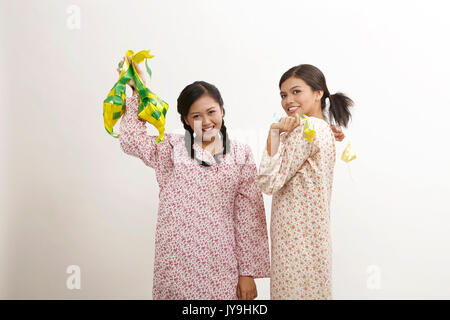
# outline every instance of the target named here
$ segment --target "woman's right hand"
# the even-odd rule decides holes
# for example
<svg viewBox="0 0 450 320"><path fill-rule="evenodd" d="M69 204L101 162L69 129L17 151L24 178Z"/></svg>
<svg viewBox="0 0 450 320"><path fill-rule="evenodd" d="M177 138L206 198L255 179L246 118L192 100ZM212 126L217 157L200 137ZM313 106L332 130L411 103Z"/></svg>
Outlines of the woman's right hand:
<svg viewBox="0 0 450 320"><path fill-rule="evenodd" d="M292 116L282 118L278 123L273 123L270 127L266 148L268 155L271 156L276 153L279 147L280 141L280 134L284 132L290 132L300 125L300 116L295 114L295 117L290 117Z"/></svg>
<svg viewBox="0 0 450 320"><path fill-rule="evenodd" d="M297 127L300 125L300 118L297 114L295 117L291 116L282 118L278 123L274 123L271 125L271 129L278 129L280 134L283 132L291 132Z"/></svg>
<svg viewBox="0 0 450 320"><path fill-rule="evenodd" d="M145 73L142 69L140 65L133 62L134 67L142 81L143 81L144 85L146 84ZM120 62L120 64L122 67L125 61L125 58L127 58L128 63L130 66L131 62L131 58L129 57L127 57L124 56ZM133 77L128 83L133 90L135 89L135 83ZM119 76L121 72L121 68L117 68L117 72L119 73Z"/></svg>

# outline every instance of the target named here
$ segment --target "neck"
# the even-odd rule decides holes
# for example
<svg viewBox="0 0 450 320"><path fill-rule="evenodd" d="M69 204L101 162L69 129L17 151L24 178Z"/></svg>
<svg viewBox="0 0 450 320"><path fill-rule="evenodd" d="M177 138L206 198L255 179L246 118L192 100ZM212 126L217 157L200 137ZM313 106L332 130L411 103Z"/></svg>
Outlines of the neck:
<svg viewBox="0 0 450 320"><path fill-rule="evenodd" d="M213 144L215 140L215 137L214 137L210 140L212 141L202 141L202 148L205 149L209 146Z"/></svg>
<svg viewBox="0 0 450 320"><path fill-rule="evenodd" d="M318 118L320 119L324 119L323 113L321 107L319 106L310 114L306 116Z"/></svg>
<svg viewBox="0 0 450 320"><path fill-rule="evenodd" d="M211 139L211 141L202 141L201 146L203 147L201 148L208 151L213 155L214 155L222 151L223 147L223 142L221 138L217 136Z"/></svg>
<svg viewBox="0 0 450 320"><path fill-rule="evenodd" d="M216 141L217 143L221 142L221 139L216 136L214 137L212 137L210 141L200 141L200 139L196 137L194 141L204 149L211 147L213 147L215 144Z"/></svg>

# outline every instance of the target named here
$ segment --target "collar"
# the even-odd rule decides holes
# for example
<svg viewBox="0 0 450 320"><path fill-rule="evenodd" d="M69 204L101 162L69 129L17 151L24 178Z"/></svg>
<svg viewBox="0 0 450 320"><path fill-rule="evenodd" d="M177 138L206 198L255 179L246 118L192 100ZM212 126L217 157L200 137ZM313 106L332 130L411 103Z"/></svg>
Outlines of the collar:
<svg viewBox="0 0 450 320"><path fill-rule="evenodd" d="M220 152L213 155L208 151L203 149L203 148L196 143L193 144L194 154L194 159L201 164L205 166L211 166L215 164L220 164L223 158L223 150Z"/></svg>

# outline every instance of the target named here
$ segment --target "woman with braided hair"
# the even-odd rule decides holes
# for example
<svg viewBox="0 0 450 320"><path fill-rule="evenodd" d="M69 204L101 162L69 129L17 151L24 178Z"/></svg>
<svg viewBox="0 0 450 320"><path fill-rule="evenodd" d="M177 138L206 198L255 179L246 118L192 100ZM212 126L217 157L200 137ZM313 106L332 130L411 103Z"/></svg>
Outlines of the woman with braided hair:
<svg viewBox="0 0 450 320"><path fill-rule="evenodd" d="M125 153L139 158L148 166L154 168L160 189L158 215L155 240L155 255L153 289L153 299L254 299L257 295L254 278L269 277L270 262L265 212L262 194L256 183L257 169L249 146L229 139L223 119L225 113L220 92L214 85L198 80L184 88L178 99L178 109L186 134L182 135L166 133L162 142L156 144L156 136L146 135L146 122L137 117L139 97L136 91L126 99L126 110L120 124L120 145ZM138 64L135 69L142 74Z"/></svg>

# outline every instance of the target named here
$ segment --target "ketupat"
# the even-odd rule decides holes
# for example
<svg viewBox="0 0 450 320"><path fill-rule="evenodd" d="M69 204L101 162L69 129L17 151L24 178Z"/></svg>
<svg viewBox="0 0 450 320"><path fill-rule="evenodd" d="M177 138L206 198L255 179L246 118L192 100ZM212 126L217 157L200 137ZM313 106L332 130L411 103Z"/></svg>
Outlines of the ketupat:
<svg viewBox="0 0 450 320"><path fill-rule="evenodd" d="M125 111L125 92L126 84L132 79L134 80L139 97L139 105L138 116L150 123L158 130L159 134L156 143L163 141L165 128L165 118L169 105L157 95L148 89L135 69L133 63L138 64L145 60L146 68L150 78L152 74L146 60L155 57L149 54L149 50L143 50L135 54L132 50L126 52L125 57L130 57L132 63L128 64L128 59L124 59L125 67L119 65L121 72L118 80L109 93L103 104L103 111L104 125L107 132L113 137L118 138L118 134L113 132L113 127Z"/></svg>
<svg viewBox="0 0 450 320"><path fill-rule="evenodd" d="M341 157L341 160L348 163L355 159L356 159L356 155L353 151L351 147L351 143L349 141L346 148L345 148Z"/></svg>

